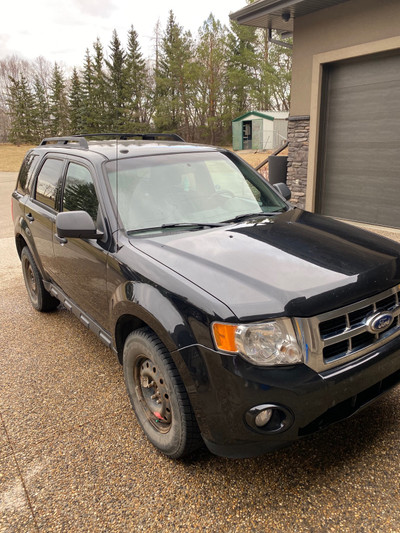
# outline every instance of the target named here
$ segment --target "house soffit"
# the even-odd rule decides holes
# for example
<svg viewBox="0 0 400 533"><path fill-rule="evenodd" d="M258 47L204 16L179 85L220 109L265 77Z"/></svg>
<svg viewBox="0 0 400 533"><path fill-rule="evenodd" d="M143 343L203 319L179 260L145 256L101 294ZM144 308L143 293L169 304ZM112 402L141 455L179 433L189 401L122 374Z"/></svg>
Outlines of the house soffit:
<svg viewBox="0 0 400 533"><path fill-rule="evenodd" d="M229 15L232 20L238 22L239 24L278 30L281 33L289 33L293 32L293 19L299 17L312 13L316 11L349 1L350 0L259 0Z"/></svg>

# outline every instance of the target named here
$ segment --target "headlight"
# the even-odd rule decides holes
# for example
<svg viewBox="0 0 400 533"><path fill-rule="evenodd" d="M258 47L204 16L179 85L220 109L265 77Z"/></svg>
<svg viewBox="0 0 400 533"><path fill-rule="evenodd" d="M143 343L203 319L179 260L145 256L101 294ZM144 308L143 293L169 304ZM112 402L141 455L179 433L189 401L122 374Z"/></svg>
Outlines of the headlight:
<svg viewBox="0 0 400 533"><path fill-rule="evenodd" d="M286 365L299 363L303 361L303 352L297 341L295 333L290 319L284 318L269 322L254 324L234 325L219 323L213 323L213 329L214 339L218 349L228 352L235 353L239 353L246 359L252 363L260 366L277 365Z"/></svg>

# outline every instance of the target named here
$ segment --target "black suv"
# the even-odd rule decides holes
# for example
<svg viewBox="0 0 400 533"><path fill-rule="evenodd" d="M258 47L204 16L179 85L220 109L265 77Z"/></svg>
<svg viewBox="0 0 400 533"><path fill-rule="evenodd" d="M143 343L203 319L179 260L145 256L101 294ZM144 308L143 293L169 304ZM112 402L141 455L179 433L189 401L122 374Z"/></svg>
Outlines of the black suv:
<svg viewBox="0 0 400 533"><path fill-rule="evenodd" d="M251 456L275 449L351 415L400 381L400 245L344 223L294 208L284 198L288 192L283 184L272 188L256 171L228 150L164 139L161 135L131 135L47 139L26 155L12 199L16 244L30 301L37 311L51 311L62 303L117 354L123 366L126 385L136 416L149 440L164 453L177 459L204 444L215 454L233 457Z"/></svg>

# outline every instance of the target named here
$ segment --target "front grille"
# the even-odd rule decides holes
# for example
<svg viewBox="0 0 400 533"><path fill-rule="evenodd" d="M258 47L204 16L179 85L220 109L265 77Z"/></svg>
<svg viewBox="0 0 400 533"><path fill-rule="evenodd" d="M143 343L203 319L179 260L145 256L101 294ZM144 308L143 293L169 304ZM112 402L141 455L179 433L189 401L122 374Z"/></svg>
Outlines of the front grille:
<svg viewBox="0 0 400 533"><path fill-rule="evenodd" d="M308 360L307 364L318 371L322 371L359 357L384 344L400 334L400 285L373 297L345 307L308 319L297 319L307 345ZM389 312L394 318L392 324L378 332L372 331L367 323L375 314Z"/></svg>

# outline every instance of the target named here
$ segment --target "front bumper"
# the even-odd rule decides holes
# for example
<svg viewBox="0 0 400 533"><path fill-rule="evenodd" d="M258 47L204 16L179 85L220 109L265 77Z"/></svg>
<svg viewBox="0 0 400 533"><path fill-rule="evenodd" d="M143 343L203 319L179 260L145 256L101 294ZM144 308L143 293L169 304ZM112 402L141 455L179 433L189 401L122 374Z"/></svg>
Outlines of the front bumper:
<svg viewBox="0 0 400 533"><path fill-rule="evenodd" d="M303 364L284 367L274 367L264 368L251 365L239 356L226 355L201 346L187 348L179 352L181 372L206 445L215 454L230 457L248 457L258 455L285 446L302 437L313 433L335 422L349 417L400 382L400 338L398 337L376 350L354 361L327 371L318 373ZM287 423L277 431L276 427L253 428L246 421L246 412L260 404L277 405L287 414Z"/></svg>

